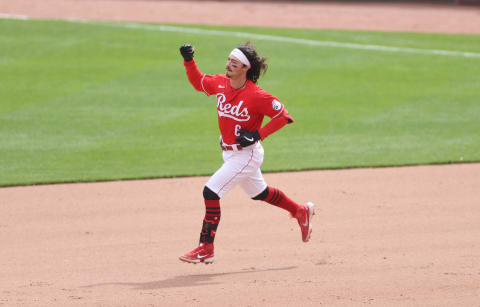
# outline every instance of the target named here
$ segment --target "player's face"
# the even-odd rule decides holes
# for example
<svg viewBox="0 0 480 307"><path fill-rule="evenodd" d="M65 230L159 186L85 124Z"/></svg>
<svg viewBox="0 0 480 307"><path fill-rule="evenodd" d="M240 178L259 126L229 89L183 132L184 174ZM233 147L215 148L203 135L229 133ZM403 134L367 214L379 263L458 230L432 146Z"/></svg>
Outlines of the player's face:
<svg viewBox="0 0 480 307"><path fill-rule="evenodd" d="M226 63L226 76L229 78L235 78L244 74L248 71L248 67L241 62L235 57L233 56L229 56Z"/></svg>

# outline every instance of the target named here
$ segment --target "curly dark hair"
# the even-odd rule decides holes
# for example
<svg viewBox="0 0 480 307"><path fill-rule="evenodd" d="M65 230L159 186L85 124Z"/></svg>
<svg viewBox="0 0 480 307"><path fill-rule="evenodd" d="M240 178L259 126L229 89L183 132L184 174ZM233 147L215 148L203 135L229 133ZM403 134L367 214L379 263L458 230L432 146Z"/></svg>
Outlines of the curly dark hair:
<svg viewBox="0 0 480 307"><path fill-rule="evenodd" d="M241 44L236 47L243 52L249 61L251 65L250 69L248 70L246 75L247 79L251 80L252 82L257 83L258 80L261 74L265 74L267 70L268 66L266 63L267 58L258 56L257 52L254 47L252 42L248 41L247 43Z"/></svg>

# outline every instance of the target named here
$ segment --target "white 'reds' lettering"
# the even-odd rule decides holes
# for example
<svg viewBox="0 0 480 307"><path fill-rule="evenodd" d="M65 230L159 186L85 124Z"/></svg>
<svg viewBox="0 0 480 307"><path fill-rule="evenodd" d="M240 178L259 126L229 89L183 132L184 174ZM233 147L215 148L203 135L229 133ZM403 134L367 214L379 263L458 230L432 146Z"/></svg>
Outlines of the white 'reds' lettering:
<svg viewBox="0 0 480 307"><path fill-rule="evenodd" d="M229 103L225 104L226 98L224 94L218 92L217 97L217 105L218 115L221 117L225 117L233 119L241 122L248 121L250 118L247 107L242 108L244 101L240 101L238 105L233 106Z"/></svg>

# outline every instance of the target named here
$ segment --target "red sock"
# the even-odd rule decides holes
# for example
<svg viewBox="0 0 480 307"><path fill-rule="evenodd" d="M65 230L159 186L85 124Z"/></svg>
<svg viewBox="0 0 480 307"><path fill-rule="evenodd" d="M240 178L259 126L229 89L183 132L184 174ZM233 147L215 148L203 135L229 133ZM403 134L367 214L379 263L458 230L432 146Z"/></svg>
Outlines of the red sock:
<svg viewBox="0 0 480 307"><path fill-rule="evenodd" d="M220 221L221 214L220 205L220 201L218 200L204 200L206 209L205 220L210 222L214 224L218 224Z"/></svg>
<svg viewBox="0 0 480 307"><path fill-rule="evenodd" d="M270 186L268 187L269 191L269 192L267 196L263 201L286 210L289 211L292 216L295 216L297 209L299 205L289 198L280 190Z"/></svg>

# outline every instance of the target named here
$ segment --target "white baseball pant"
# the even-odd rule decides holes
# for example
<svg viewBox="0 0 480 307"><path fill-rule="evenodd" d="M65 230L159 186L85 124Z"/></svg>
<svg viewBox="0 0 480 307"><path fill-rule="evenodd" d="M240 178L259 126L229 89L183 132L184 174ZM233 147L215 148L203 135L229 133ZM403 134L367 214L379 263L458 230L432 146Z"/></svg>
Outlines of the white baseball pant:
<svg viewBox="0 0 480 307"><path fill-rule="evenodd" d="M250 198L253 198L265 190L267 186L260 169L264 156L264 150L260 142L254 144L237 151L223 151L223 157L224 163L211 177L206 184L207 187L214 192L221 198L229 191L239 184Z"/></svg>

